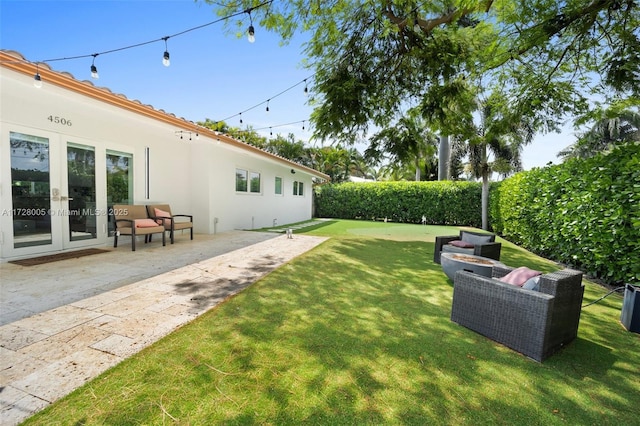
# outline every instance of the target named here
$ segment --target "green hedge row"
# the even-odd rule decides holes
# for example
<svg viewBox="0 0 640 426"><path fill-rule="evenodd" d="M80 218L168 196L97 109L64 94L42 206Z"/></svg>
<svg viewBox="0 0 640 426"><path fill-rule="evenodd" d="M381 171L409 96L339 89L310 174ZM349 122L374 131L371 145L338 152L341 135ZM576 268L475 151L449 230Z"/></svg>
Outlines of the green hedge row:
<svg viewBox="0 0 640 426"><path fill-rule="evenodd" d="M615 149L607 155L599 155L587 160L571 160L562 164L520 173L493 186L490 195L490 219L494 230L509 240L553 260L570 265L612 284L640 282L640 144Z"/></svg>
<svg viewBox="0 0 640 426"><path fill-rule="evenodd" d="M327 217L347 219L355 219L378 220L386 218L394 222L421 223L422 215L426 217L428 224L463 225L481 227L481 184L474 182L447 182L386 182L329 184L316 187L315 191L316 215L320 217Z"/></svg>

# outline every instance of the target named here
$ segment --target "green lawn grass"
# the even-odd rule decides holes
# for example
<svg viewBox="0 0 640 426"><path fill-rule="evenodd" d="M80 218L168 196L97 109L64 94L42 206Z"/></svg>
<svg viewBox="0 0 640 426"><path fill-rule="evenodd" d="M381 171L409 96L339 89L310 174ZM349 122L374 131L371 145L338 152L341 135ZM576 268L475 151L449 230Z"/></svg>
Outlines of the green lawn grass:
<svg viewBox="0 0 640 426"><path fill-rule="evenodd" d="M622 297L616 294L583 309L577 340L541 364L449 321L453 285L432 260L434 236L457 234L456 228L358 221L331 221L300 232L331 237L327 242L282 267L208 313L113 368L28 420L26 424L102 425L317 424L355 425L370 424L444 424L448 425L529 424L631 425L640 423L640 335L626 331L619 322ZM558 267L505 241L501 260L508 265L526 265L548 272ZM585 304L603 296L608 290L586 281Z"/></svg>

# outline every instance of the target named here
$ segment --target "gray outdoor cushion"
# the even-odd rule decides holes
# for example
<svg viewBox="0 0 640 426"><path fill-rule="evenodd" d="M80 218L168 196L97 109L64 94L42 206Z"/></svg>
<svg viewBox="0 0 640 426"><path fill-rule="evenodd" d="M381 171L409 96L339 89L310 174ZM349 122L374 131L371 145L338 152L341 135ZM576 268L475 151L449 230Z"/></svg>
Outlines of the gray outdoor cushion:
<svg viewBox="0 0 640 426"><path fill-rule="evenodd" d="M535 276L526 281L522 287L524 289L526 289L534 291L539 291L539 286L540 276Z"/></svg>
<svg viewBox="0 0 640 426"><path fill-rule="evenodd" d="M462 231L462 233L461 240L467 242L471 243L475 245L480 245L488 243L490 243L493 236L491 235L481 236L472 234Z"/></svg>
<svg viewBox="0 0 640 426"><path fill-rule="evenodd" d="M447 244L442 247L442 252L449 252L454 253L469 254L473 255L474 253L474 248L464 248L455 246L453 245Z"/></svg>

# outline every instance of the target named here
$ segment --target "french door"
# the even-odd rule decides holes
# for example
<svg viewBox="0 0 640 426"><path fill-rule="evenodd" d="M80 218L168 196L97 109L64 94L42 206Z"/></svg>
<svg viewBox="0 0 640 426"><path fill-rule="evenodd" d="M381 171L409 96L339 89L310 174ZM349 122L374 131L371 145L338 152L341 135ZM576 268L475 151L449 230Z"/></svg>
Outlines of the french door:
<svg viewBox="0 0 640 426"><path fill-rule="evenodd" d="M0 240L3 258L9 258L103 244L107 241L106 162L105 148L95 143L54 133L16 128L9 131L3 130L2 135L1 171L2 191L0 195L2 202L2 232Z"/></svg>

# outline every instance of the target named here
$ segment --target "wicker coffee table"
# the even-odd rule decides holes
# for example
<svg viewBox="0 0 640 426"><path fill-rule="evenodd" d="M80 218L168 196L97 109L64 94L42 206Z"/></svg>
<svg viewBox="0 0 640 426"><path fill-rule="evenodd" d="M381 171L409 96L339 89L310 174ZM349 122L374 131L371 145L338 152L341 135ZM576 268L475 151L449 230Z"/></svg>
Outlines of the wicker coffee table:
<svg viewBox="0 0 640 426"><path fill-rule="evenodd" d="M492 277L492 270L494 265L506 266L497 260L496 260L474 255L448 252L443 252L441 255L441 265L444 273L453 281L455 275L458 270L465 270L480 275L488 277Z"/></svg>

